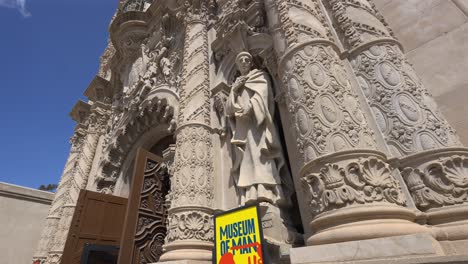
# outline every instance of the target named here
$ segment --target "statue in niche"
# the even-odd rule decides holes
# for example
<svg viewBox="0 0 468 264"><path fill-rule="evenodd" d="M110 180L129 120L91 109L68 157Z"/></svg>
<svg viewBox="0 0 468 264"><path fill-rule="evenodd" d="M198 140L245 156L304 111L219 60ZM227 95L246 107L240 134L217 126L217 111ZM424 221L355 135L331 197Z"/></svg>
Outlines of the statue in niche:
<svg viewBox="0 0 468 264"><path fill-rule="evenodd" d="M241 75L235 80L226 103L226 112L233 135L231 141L234 151L234 156L232 172L236 177L237 185L242 205L258 202L266 202L277 206L286 205L290 202L283 192L283 188L289 179L289 174L281 176L280 171L288 172L284 166L284 159L280 142L273 120L274 112L274 102L272 86L267 72L257 69L252 69L253 63L252 55L247 52L240 52L236 58L236 64Z"/></svg>

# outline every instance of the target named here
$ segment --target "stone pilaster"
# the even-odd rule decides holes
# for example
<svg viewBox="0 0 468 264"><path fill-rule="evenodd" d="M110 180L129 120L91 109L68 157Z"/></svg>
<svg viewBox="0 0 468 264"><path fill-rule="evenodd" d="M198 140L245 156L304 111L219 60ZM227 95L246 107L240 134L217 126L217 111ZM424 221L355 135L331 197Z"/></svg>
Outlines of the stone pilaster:
<svg viewBox="0 0 468 264"><path fill-rule="evenodd" d="M69 186L68 182L69 182L71 176L71 172L78 153L76 150L80 143L78 139L83 135L80 135L79 130L77 130L71 140L72 148L68 158L60 181L57 188L55 196L48 215L46 219L46 225L42 231L38 246L32 260L36 261L40 261L41 264L45 263L49 252L53 246L53 242L55 231L58 227L58 224L60 220L60 208L63 206L64 202L65 193Z"/></svg>
<svg viewBox="0 0 468 264"><path fill-rule="evenodd" d="M78 122L74 135L71 140L72 147L60 182L43 231L34 260L38 260L42 263L60 263L63 251L74 212L79 194L80 190L86 188L90 171L96 150L96 147L100 137L105 132L104 128L107 122L108 117L108 113L95 105L93 106L80 101L74 108L71 114L72 118Z"/></svg>
<svg viewBox="0 0 468 264"><path fill-rule="evenodd" d="M468 150L462 146L454 130L439 111L437 105L420 80L404 54L401 45L396 39L385 21L371 1L339 0L323 1L333 19L344 46L359 84L365 95L374 117L392 155L398 158L399 166L417 207L427 214L427 223L441 228L435 228L438 238L455 240L468 238L468 157Z"/></svg>
<svg viewBox="0 0 468 264"><path fill-rule="evenodd" d="M319 1L309 0L267 0L266 4L269 26L274 36L275 49L280 59L278 73L283 82L290 119L294 125L297 146L302 166L295 185L303 191L299 196L302 214L308 214L311 221L303 224L309 225L313 233L308 235L307 245L324 244L425 232L430 232L427 228L414 223L416 216L414 211L406 208L406 198L402 191L396 170L390 166L385 155L377 150L377 145L374 133L369 127L367 117L363 112L358 95L352 86L351 75L340 58L339 47L335 42Z"/></svg>
<svg viewBox="0 0 468 264"><path fill-rule="evenodd" d="M61 209L60 218L57 229L55 231L54 242L50 254L49 252L50 263L61 263L56 259L60 259L62 255L77 203L80 191L86 188L90 171L94 158L98 141L101 133L95 128L97 120L95 115L93 112L89 118L89 126L86 132L72 171L69 183L68 182L69 187L65 194L67 197Z"/></svg>
<svg viewBox="0 0 468 264"><path fill-rule="evenodd" d="M212 255L214 230L212 221L213 207L213 167L212 132L210 116L211 107L210 102L209 71L208 42L208 12L210 1L203 0L201 1L187 1L181 14L185 17L185 40L183 70L184 79L180 93L180 106L178 122L178 127L176 134L177 139L174 166L174 173L171 183L171 191L169 195L170 205L168 220L168 233L161 261L188 260L211 261Z"/></svg>

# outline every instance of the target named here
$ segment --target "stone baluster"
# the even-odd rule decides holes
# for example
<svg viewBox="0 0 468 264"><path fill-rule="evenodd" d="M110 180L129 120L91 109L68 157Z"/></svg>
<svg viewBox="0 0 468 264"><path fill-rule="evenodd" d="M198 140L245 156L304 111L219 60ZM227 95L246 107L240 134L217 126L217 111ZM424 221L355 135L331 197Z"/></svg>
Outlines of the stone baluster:
<svg viewBox="0 0 468 264"><path fill-rule="evenodd" d="M386 155L378 151L374 133L369 127L367 117L363 112L359 98L349 73L339 55L339 48L333 39L332 33L319 2L315 0L266 0L266 6L269 26L273 34L275 50L279 58L278 74L282 79L287 96L286 102L294 128L298 152L300 157L301 169L299 175L295 175L296 189L303 191L297 193L304 225L309 225L306 234L308 245L315 245L418 233L428 233L429 229L415 223L416 213L411 209L406 208L407 201L400 184L397 171L388 164Z"/></svg>
<svg viewBox="0 0 468 264"><path fill-rule="evenodd" d="M394 36L391 30L372 2L368 0L332 0L323 2L334 21L357 79L380 130L392 155L398 158L399 165L417 208L426 213L428 224L436 226L434 230L438 239L458 240L468 238L468 150L462 146L454 130L439 111L435 102L426 89L403 53L402 46Z"/></svg>
<svg viewBox="0 0 468 264"><path fill-rule="evenodd" d="M99 139L104 132L103 128L107 121L108 115L102 115L98 109L92 109L87 103L79 102L70 115L79 122L76 135L72 140L73 144L72 150L73 158L66 170L66 176L58 189L52 209L54 213L53 225L50 229L53 234L50 239L50 247L46 263L61 263L61 259L73 216L81 189L85 189L87 184L89 175Z"/></svg>
<svg viewBox="0 0 468 264"><path fill-rule="evenodd" d="M208 18L209 0L200 1L186 1L183 10L180 14L185 18L185 30L186 30L184 51L183 72L184 79L180 93L180 106L176 136L177 137L174 166L174 174L171 181L171 191L169 195L170 205L168 212L168 233L164 247L165 252L161 257L161 261L184 260L211 261L212 255L214 231L212 222L213 206L213 168L212 131L210 117L209 59L208 54Z"/></svg>

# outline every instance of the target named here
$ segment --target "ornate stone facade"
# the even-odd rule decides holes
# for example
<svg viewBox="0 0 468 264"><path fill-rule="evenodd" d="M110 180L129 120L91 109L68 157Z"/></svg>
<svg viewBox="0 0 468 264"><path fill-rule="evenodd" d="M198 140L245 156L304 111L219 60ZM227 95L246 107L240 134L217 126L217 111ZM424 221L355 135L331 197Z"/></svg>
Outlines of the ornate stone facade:
<svg viewBox="0 0 468 264"><path fill-rule="evenodd" d="M42 263L59 263L80 189L88 189L124 197L129 196L136 149L143 148L165 157L162 165L171 182L167 196L152 193L161 208L167 208L166 228L160 228L153 241L145 231L144 242L150 241L144 252L153 261L182 261L211 262L214 236L213 213L253 202L259 203L271 263L321 263L320 257L289 249L295 247L331 250L337 242L344 246L370 239L386 243L396 237L427 243L432 256L447 256L468 243L468 153L409 63L392 31L370 0L203 0L171 1L123 0L110 26L110 41L101 61L99 72L85 93L90 102L79 102L70 114L78 123L72 141L72 148L35 257ZM166 146L175 139L175 150ZM387 256L382 250L374 259ZM139 227L152 225L142 220ZM393 257L407 258L403 252ZM425 251L417 247L417 255Z"/></svg>

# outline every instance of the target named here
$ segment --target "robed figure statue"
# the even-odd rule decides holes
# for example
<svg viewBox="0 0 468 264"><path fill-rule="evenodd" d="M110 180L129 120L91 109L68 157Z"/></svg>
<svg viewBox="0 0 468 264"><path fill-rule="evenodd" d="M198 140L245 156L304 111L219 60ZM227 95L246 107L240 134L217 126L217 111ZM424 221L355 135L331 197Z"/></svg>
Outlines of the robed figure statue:
<svg viewBox="0 0 468 264"><path fill-rule="evenodd" d="M258 69L252 69L253 62L252 55L247 52L240 52L235 60L241 75L236 80L232 86L226 106L226 114L229 119L231 129L233 134L231 142L234 150L234 158L232 172L235 177L242 205L254 202L266 202L277 205L288 203L283 192L282 179L280 172L284 164L284 159L281 146L276 128L273 122L274 110L274 101L271 80L266 72Z"/></svg>

